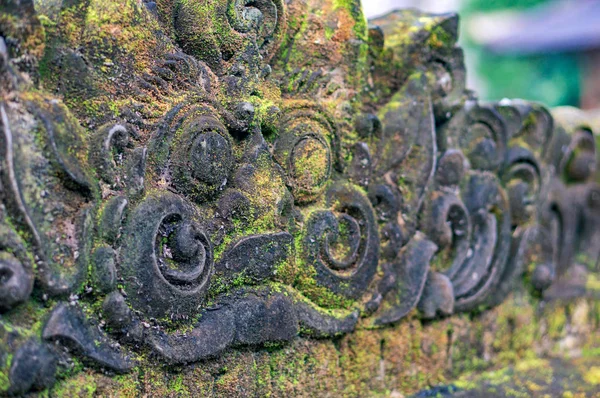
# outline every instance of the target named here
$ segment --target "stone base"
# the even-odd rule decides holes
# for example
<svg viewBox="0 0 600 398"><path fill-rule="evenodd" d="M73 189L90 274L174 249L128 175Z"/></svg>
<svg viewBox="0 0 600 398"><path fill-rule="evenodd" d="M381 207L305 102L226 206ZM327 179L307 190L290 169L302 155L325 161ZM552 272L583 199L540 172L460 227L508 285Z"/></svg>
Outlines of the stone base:
<svg viewBox="0 0 600 398"><path fill-rule="evenodd" d="M196 396L209 397L287 397L291 396L324 397L407 396L436 385L455 385L462 395L479 385L492 388L499 383L492 376L502 375L503 384L532 367L551 363L538 358L587 358L600 356L600 302L591 298L540 302L526 295L509 297L502 305L479 315L460 314L450 318L423 323L414 317L401 321L396 327L372 330L360 328L354 333L334 340L313 340L299 339L289 345L259 349L233 350L220 358L181 368L155 367L138 369L127 375L111 377L88 370L56 384L49 392L49 396L178 397ZM598 380L587 374L589 391ZM488 371L512 365L512 370ZM489 390L474 390L483 393ZM478 374L487 371L482 377Z"/></svg>

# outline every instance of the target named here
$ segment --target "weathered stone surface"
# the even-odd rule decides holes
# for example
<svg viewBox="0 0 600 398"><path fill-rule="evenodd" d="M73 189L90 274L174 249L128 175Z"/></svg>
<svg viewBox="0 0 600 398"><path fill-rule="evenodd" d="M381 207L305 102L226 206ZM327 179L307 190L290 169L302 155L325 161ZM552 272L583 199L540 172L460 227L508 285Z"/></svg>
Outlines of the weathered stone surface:
<svg viewBox="0 0 600 398"><path fill-rule="evenodd" d="M544 106L515 99L484 105L466 88L462 50L456 46L459 20L455 14L431 15L412 10L398 11L366 24L359 1L205 0L115 1L3 0L0 11L0 395L36 392L53 396L78 396L86 392L103 396L291 396L362 396L407 394L445 381L449 376L536 355L580 354L598 345L598 260L600 256L600 195L596 131L580 117L553 116Z"/></svg>

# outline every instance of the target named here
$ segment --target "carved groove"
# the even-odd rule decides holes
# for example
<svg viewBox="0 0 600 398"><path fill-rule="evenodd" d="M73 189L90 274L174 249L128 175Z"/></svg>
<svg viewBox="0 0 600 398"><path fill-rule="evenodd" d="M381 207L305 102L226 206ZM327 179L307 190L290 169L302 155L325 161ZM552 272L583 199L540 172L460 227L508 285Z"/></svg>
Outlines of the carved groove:
<svg viewBox="0 0 600 398"><path fill-rule="evenodd" d="M0 347L9 383L1 383L0 394L21 395L51 387L75 357L87 366L123 373L155 361L179 366L218 357L228 350L282 347L298 338L335 338L360 328L389 327L410 316L430 320L462 312L478 312L500 303L515 289L537 290L543 299L586 295L585 274L598 271L600 228L597 132L579 119L569 120L541 105L517 99L483 104L465 86L464 52L457 46L458 18L455 14L431 15L408 9L374 20L367 32L358 4L324 1L247 0L124 2L112 16L113 0L89 2L38 17L31 2L7 0L0 7L12 17L0 20L0 32L9 32L13 20L23 25L9 39L0 38ZM26 14L16 12L26 3Z"/></svg>

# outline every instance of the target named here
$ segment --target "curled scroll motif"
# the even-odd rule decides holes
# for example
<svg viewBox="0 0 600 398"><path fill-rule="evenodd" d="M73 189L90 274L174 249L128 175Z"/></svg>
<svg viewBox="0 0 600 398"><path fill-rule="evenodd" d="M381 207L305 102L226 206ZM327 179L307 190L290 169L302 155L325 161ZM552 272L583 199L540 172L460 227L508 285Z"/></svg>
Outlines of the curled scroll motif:
<svg viewBox="0 0 600 398"><path fill-rule="evenodd" d="M165 317L192 316L202 302L213 270L213 255L211 243L198 223L194 219L195 215L193 207L177 196L167 193L149 197L134 210L128 225L123 246L123 258L121 266L122 277L128 281L126 289L129 297L135 308L150 316L160 318Z"/></svg>
<svg viewBox="0 0 600 398"><path fill-rule="evenodd" d="M6 223L4 214L2 214L4 209L0 209L0 312L6 311L26 301L29 297L33 289L34 273L33 261L29 256L23 241L20 238Z"/></svg>
<svg viewBox="0 0 600 398"><path fill-rule="evenodd" d="M114 185L118 182L115 168L122 164L125 148L133 146L127 128L121 124L109 124L99 128L93 140L94 144L90 152L90 158L96 169L96 171L103 181L109 184Z"/></svg>
<svg viewBox="0 0 600 398"><path fill-rule="evenodd" d="M274 158L286 172L289 179L288 183L297 202L304 203L316 199L326 187L333 169L338 163L338 134L336 126L320 109L302 103L292 105L282 118L279 136L274 147Z"/></svg>
<svg viewBox="0 0 600 398"><path fill-rule="evenodd" d="M564 273L571 264L574 252L575 226L575 212L568 199L566 187L560 181L554 180L548 186L541 196L546 199L540 205L540 223L539 239L541 247L541 259L532 274L532 282L535 288L542 290L547 289L558 275Z"/></svg>
<svg viewBox="0 0 600 398"><path fill-rule="evenodd" d="M513 225L520 225L528 221L533 217L538 196L542 181L540 166L534 154L528 150L521 147L513 147L508 150L506 163L507 165L502 177L505 186L509 197Z"/></svg>
<svg viewBox="0 0 600 398"><path fill-rule="evenodd" d="M443 153L439 159L435 182L437 189L431 192L423 207L420 227L437 246L438 250L431 262L431 267L418 306L424 318L433 318L440 314L449 316L454 310L455 298L452 278L457 274L467 259L471 254L472 227L469 211L456 192L458 184L462 182L465 174L466 160L461 151L452 148Z"/></svg>
<svg viewBox="0 0 600 398"><path fill-rule="evenodd" d="M233 165L232 141L227 129L218 119L215 112L207 106L199 105L187 110L182 104L171 111L158 131L151 147L152 152L161 173L168 178L176 189L196 201L212 198L215 194L224 189L228 182ZM166 163L164 159L170 159Z"/></svg>
<svg viewBox="0 0 600 398"><path fill-rule="evenodd" d="M513 231L509 258L499 283L492 294L490 304L499 304L514 287L525 270L526 264L533 263L537 244L543 246L543 253L535 259L544 263L538 271L538 275L532 278L533 283L538 287L546 285L554 272L551 265L554 261L552 253L562 249L556 247L557 241L552 235L560 232L557 228L556 210L543 212L540 206L545 199L544 195L548 193L545 189L550 177L550 172L544 168L544 157L552 135L553 119L544 107L518 100L504 100L493 106L502 116L507 129L508 149L500 175L509 199ZM547 225L540 225L541 221Z"/></svg>
<svg viewBox="0 0 600 398"><path fill-rule="evenodd" d="M178 0L170 7L170 15L162 15L168 25L172 23L177 36L177 40L183 51L207 63L216 75L226 75L230 82L236 80L229 77L243 75L248 79L253 80L260 75L260 69L273 55L285 31L286 19L282 0L229 0L211 3L204 7L200 7L194 2ZM248 82L237 81L243 85Z"/></svg>
<svg viewBox="0 0 600 398"><path fill-rule="evenodd" d="M418 306L424 310L424 317L434 317L438 311L445 315L453 311L467 311L492 302L492 294L502 279L506 265L511 241L511 229L510 202L499 180L491 171L498 172L504 164L505 159L514 156L514 165L523 160L524 152L516 150L511 154L506 152L507 135L506 124L499 113L491 107L469 102L464 109L447 122L442 128L438 140L440 147L443 151L438 164L433 188L423 207L420 226L439 248L432 262L432 270L428 277L428 286ZM515 166L511 171L516 176L526 178L529 168ZM465 154L453 148L454 145L465 150Z"/></svg>
<svg viewBox="0 0 600 398"><path fill-rule="evenodd" d="M376 213L377 219L380 225L380 251L381 257L387 261L393 261L396 257L402 246L405 244L408 237L408 232L405 227L398 222L401 216L400 211L400 205L401 199L400 194L392 189L389 185L381 184L371 186L369 193L369 197Z"/></svg>
<svg viewBox="0 0 600 398"><path fill-rule="evenodd" d="M584 265L591 271L598 271L600 264L600 248L596 242L600 242L600 184L593 182L589 182L583 186L581 194L576 196L580 199L577 202L580 209L580 215L579 219L581 223L578 236L578 248L580 256L584 261Z"/></svg>
<svg viewBox="0 0 600 398"><path fill-rule="evenodd" d="M361 192L351 186L337 183L327 190L326 197L326 203L332 210L315 211L307 221L306 232L303 241L304 254L308 266L314 267L316 274L316 282L336 293L346 297L356 299L364 292L376 272L379 255L379 239L373 210L369 201Z"/></svg>
<svg viewBox="0 0 600 398"><path fill-rule="evenodd" d="M471 221L468 210L460 198L450 191L437 191L432 193L430 200L423 212L425 223L422 228L432 240L442 251L439 255L438 262L446 266L442 268L435 267L435 271L443 272L451 278L455 277L460 270L470 253L470 249L472 236L472 230Z"/></svg>
<svg viewBox="0 0 600 398"><path fill-rule="evenodd" d="M436 28L437 32L444 32L448 40L443 43L435 42L435 35L430 39L435 50L428 56L430 57L428 66L434 77L434 83L432 89L432 96L436 122L439 123L448 120L462 105L466 87L466 71L463 50L456 46L459 28L458 15L454 14L447 14L438 18L442 19Z"/></svg>
<svg viewBox="0 0 600 398"><path fill-rule="evenodd" d="M524 147L537 154L539 160L545 159L551 143L555 123L549 111L543 106L539 104L517 99L513 100L507 100L505 99L493 105L494 109L500 113L507 127L507 138L509 142L509 146L519 146Z"/></svg>
<svg viewBox="0 0 600 398"><path fill-rule="evenodd" d="M456 300L455 306L456 310L466 310L476 308L479 304L484 304L487 297L498 282L506 264L510 245L511 231L511 225L508 200L497 179L489 175L480 173L475 173L468 177L467 187L463 193L463 200L471 218L472 228L472 236L470 250L462 267L451 279L453 283Z"/></svg>
<svg viewBox="0 0 600 398"><path fill-rule="evenodd" d="M439 313L447 315L455 311L471 310L482 304L486 304L488 296L492 293L503 272L507 257L506 252L510 243L510 219L508 211L508 202L496 179L491 175L479 172L468 172L461 197L457 196L450 188L441 186L438 191L432 192L424 208L421 227L439 248L431 264L432 269L428 275L426 288L418 306L424 311L423 316L427 318L435 317ZM448 164L443 161L439 165Z"/></svg>
<svg viewBox="0 0 600 398"><path fill-rule="evenodd" d="M62 295L71 293L80 286L85 277L87 258L89 252L92 219L90 197L95 188L87 174L85 165L74 154L85 152L80 127L63 105L57 101L39 98L34 102L30 102L26 111L12 104L0 104L2 134L0 141L2 152L2 181L7 193L6 198L8 213L31 241L37 257L37 279L47 294ZM40 131L40 140L35 140L30 131Z"/></svg>
<svg viewBox="0 0 600 398"><path fill-rule="evenodd" d="M553 297L574 294L585 289L585 278L581 279L577 275L585 275L589 270L594 269L598 261L597 243L590 245L590 240L597 236L597 227L593 225L596 218L592 209L596 208L597 184L593 182L597 167L597 151L595 139L588 125L578 120L564 120L562 124L555 129L556 138L552 143L554 147L560 145L560 150L553 148L552 153L561 155L554 158L553 162L558 168L549 190L548 199L543 208L545 217L539 222L548 229L548 225L553 227L552 241L557 243L551 252L553 257L537 266L532 276L533 281L537 283L539 289L544 289L544 297Z"/></svg>
<svg viewBox="0 0 600 398"><path fill-rule="evenodd" d="M502 164L506 155L506 144L507 140L506 131L506 125L498 112L491 107L478 105L474 105L471 109L468 109L469 105L466 105L466 128L457 138L458 147L462 148L473 169L497 171Z"/></svg>
<svg viewBox="0 0 600 398"><path fill-rule="evenodd" d="M129 372L136 364L127 351L136 351L141 369L158 364L182 365L214 358L236 347L254 348L288 344L298 337L331 338L352 332L357 326L380 327L396 323L416 310L426 320L499 304L522 279L551 298L564 291L563 277L598 265L600 197L595 138L586 124L561 125L543 106L515 100L485 105L466 89L463 51L457 47L458 18L455 14L427 15L417 11L398 11L377 19L383 26L366 29L358 1L308 0L245 0L93 1L64 13L52 4L34 7L31 0L4 0L0 6L11 18L0 18L0 31L15 35L0 39L0 273L0 379L7 375L11 386L0 382L0 394L23 394L48 388L63 375L70 360L112 372ZM39 11L51 9L69 24L34 24L49 35L23 37ZM31 49L45 44L52 48L39 71ZM65 105L41 93L46 89L70 101ZM285 38L286 20L295 22Z"/></svg>
<svg viewBox="0 0 600 398"><path fill-rule="evenodd" d="M466 75L463 50L457 47L453 47L435 54L431 68L435 78L435 84L433 88L433 103L436 120L446 120L460 106L466 83Z"/></svg>
<svg viewBox="0 0 600 398"><path fill-rule="evenodd" d="M552 133L552 119L544 107L519 101L510 101L506 100L494 105L494 107L502 117L506 129L507 143L508 147L500 174L509 198L511 209L511 214L513 227L524 224L533 219L541 187L548 177L542 174L542 161L544 157L545 143L549 141Z"/></svg>
<svg viewBox="0 0 600 398"><path fill-rule="evenodd" d="M553 124L553 120L544 108L536 105L527 108L523 102L514 101L517 105L503 101L501 109L516 108L521 112L523 122L519 135L526 144L534 142L539 145L538 152L543 152L543 162L540 168L541 181L538 199L535 203L535 224L520 234L528 236L526 241L521 239L518 252L523 254L523 261L514 256L510 257L525 264L532 264L527 270L533 287L544 292L544 296L552 297L568 295L583 289L583 282L569 279L574 275L581 273L581 265L575 264L577 258L587 259L586 255L578 256L586 243L584 237L590 230L585 227L589 180L595 171L595 144L590 129L579 121L573 124L563 120L562 123ZM523 131L528 132L533 139L523 135ZM591 213L587 213L590 220L595 219ZM523 109L531 111L524 114Z"/></svg>
<svg viewBox="0 0 600 398"><path fill-rule="evenodd" d="M595 140L592 132L588 129L581 128L574 132L571 138L571 142L565 153L560 165L560 170L564 173L563 177L567 182L574 183L580 183L589 180L593 175L596 170L596 151Z"/></svg>
<svg viewBox="0 0 600 398"><path fill-rule="evenodd" d="M285 16L283 0L229 0L229 6L228 13L229 21L234 29L242 33L252 33L256 34L256 43L261 50L261 54L268 60L273 54L272 51L276 44L285 27Z"/></svg>

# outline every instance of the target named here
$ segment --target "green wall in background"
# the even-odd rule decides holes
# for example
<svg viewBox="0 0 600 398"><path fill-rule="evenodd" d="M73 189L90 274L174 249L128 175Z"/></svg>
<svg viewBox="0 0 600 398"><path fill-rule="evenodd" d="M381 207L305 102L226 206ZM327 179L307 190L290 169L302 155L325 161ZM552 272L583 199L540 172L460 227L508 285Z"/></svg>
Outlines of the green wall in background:
<svg viewBox="0 0 600 398"><path fill-rule="evenodd" d="M477 88L483 100L498 100L505 97L520 98L542 102L549 106L568 105L579 106L581 74L577 53L559 53L528 55L510 54L495 54L476 44L468 34L467 29L463 29L463 45L467 53L467 57L471 58L475 67L475 72L479 80L485 86ZM513 10L517 11L526 9L539 4L549 2L546 0L465 0L460 11L463 19L463 23L467 23L469 17L475 13Z"/></svg>

